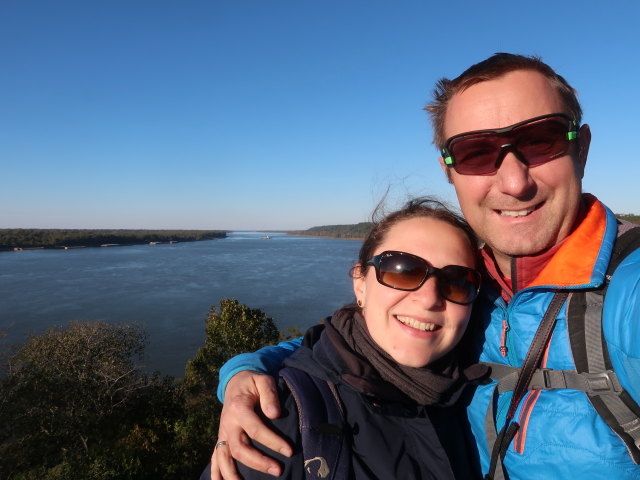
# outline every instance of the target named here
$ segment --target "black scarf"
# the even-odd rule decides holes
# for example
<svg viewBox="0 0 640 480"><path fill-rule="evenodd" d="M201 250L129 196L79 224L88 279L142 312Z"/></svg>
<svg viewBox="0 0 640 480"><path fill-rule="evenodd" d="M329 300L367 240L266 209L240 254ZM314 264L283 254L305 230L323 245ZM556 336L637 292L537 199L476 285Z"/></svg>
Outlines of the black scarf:
<svg viewBox="0 0 640 480"><path fill-rule="evenodd" d="M463 370L459 364L455 350L425 367L417 368L400 365L373 340L368 331L363 317L352 305L338 310L329 321L325 322L325 331L328 339L339 355L346 368L341 374L344 381L363 393L374 395L382 400L401 401L408 398L421 405L450 406L457 401L467 384L478 381L487 375L488 367L476 363ZM388 383L395 387L390 389Z"/></svg>

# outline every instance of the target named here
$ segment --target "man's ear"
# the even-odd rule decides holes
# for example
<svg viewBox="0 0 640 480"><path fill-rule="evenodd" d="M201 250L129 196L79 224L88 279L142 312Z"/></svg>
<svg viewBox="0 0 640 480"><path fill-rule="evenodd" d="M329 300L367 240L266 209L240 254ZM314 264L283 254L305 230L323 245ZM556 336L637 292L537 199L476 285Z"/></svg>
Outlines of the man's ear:
<svg viewBox="0 0 640 480"><path fill-rule="evenodd" d="M444 174L446 175L448 183L453 184L450 169L444 162L444 161L443 157L439 157L439 162Z"/></svg>
<svg viewBox="0 0 640 480"><path fill-rule="evenodd" d="M583 176L587 161L591 138L590 128L588 124L583 124L580 129L580 133L578 139L579 142L578 147L578 156L577 158L581 173L580 178L584 177Z"/></svg>

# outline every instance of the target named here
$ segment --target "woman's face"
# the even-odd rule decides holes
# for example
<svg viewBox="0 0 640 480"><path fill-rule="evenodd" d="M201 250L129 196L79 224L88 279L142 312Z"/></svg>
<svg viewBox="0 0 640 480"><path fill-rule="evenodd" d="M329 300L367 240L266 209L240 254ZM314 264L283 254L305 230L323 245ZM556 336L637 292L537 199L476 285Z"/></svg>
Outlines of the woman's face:
<svg viewBox="0 0 640 480"><path fill-rule="evenodd" d="M441 298L437 290L435 277L430 276L419 289L414 291L396 290L378 283L374 267L368 267L365 275L354 278L354 290L357 298L362 304L362 309L368 331L376 343L395 360L400 364L413 367L422 367L440 358L451 350L460 340L467 326L472 305L459 305ZM417 217L398 222L388 231L385 239L375 251L374 256L390 249L416 255L428 261L432 266L440 268L449 265L458 265L475 268L475 260L468 240L461 230L443 221L425 217Z"/></svg>

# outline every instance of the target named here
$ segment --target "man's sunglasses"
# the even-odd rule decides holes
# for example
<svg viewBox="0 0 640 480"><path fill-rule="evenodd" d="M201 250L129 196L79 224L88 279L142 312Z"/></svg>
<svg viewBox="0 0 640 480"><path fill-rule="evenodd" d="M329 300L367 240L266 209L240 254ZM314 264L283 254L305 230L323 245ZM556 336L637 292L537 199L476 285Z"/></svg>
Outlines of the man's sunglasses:
<svg viewBox="0 0 640 480"><path fill-rule="evenodd" d="M375 269L377 282L391 288L406 291L414 291L420 288L430 276L435 276L438 294L443 298L454 303L465 305L473 302L479 291L481 279L479 272L471 268L455 265L450 265L440 268L433 267L425 260L415 255L398 251L385 251L373 257L366 262L365 266L372 265Z"/></svg>
<svg viewBox="0 0 640 480"><path fill-rule="evenodd" d="M504 128L473 131L455 135L446 140L442 153L445 164L454 168L457 173L464 175L495 175L505 156L511 150L522 163L530 167L536 167L562 156L568 152L572 141L578 137L579 125L567 115L560 113L553 113L526 120Z"/></svg>

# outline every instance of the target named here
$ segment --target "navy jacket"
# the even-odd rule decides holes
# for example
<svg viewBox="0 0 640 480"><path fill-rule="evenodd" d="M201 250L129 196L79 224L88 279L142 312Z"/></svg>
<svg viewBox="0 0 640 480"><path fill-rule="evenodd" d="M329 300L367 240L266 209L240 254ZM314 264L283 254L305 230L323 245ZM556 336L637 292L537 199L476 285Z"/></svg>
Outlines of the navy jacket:
<svg viewBox="0 0 640 480"><path fill-rule="evenodd" d="M286 362L287 366L299 369L335 384L345 410L346 430L352 453L350 479L425 479L467 479L480 478L475 442L471 439L463 401L452 407L427 407L416 404L403 395L396 395L397 401L388 401L393 393L384 400L360 392L342 380L340 374L345 367L324 334L311 348L302 346ZM264 418L267 425L288 440L294 449L294 455L289 458L276 454L257 443L255 447L280 461L283 467L283 474L279 479L304 479L303 456L295 402L282 379L278 387L283 410L281 417L275 420ZM238 464L238 469L242 477L247 480L258 479L271 480L275 477L256 472ZM390 393L396 389L389 384Z"/></svg>

